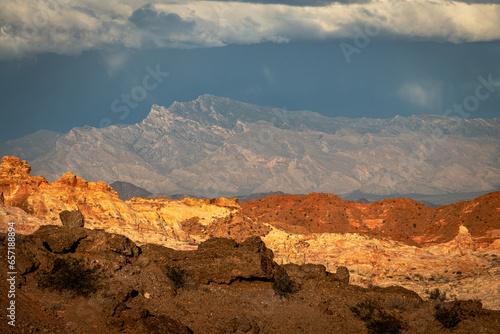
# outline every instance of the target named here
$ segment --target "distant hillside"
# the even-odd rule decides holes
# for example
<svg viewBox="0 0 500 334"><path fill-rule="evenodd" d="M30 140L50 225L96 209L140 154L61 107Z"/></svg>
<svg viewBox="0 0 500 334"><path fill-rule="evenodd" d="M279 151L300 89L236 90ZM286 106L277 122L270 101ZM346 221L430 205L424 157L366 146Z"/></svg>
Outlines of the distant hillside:
<svg viewBox="0 0 500 334"><path fill-rule="evenodd" d="M119 197L122 201L126 201L134 197L147 197L152 194L151 193L144 189L136 186L135 185L128 182L116 181L110 184L110 186L118 193Z"/></svg>
<svg viewBox="0 0 500 334"><path fill-rule="evenodd" d="M118 193L120 200L126 201L134 197L155 198L166 198L174 200L179 200L185 198L194 198L203 199L203 197L194 195L186 194L170 194L156 193L154 194L140 187L134 185L128 182L116 181L109 185ZM261 193L239 196L236 197L239 202L264 198L268 196L275 195L285 195L281 192L270 192L268 193Z"/></svg>
<svg viewBox="0 0 500 334"><path fill-rule="evenodd" d="M269 196L276 195L286 195L282 192L270 192L266 193L259 193L241 196L237 196L237 198L240 203L245 201L261 199Z"/></svg>
<svg viewBox="0 0 500 334"><path fill-rule="evenodd" d="M285 230L290 233L366 233L388 237L405 243L423 245L446 242L451 241L456 235L460 224L466 224L472 236L476 237L476 241L489 243L495 239L493 231L500 229L500 216L497 211L500 206L500 192L492 192L469 201L452 204L435 208L428 207L421 203L405 198L386 199L382 201L367 204L342 200L337 196L331 194L313 193L306 195L276 195L257 200L241 203L242 211L245 215Z"/></svg>
<svg viewBox="0 0 500 334"><path fill-rule="evenodd" d="M41 130L18 139L10 140L4 143L0 143L0 158L4 156L15 156L23 160L31 161L42 156L52 150L55 146L57 141L64 134L48 130Z"/></svg>

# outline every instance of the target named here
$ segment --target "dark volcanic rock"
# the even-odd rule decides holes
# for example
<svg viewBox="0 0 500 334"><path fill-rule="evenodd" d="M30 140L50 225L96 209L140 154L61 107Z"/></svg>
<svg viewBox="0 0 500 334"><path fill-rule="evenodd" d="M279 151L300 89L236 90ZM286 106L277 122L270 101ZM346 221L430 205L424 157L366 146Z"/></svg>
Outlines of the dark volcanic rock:
<svg viewBox="0 0 500 334"><path fill-rule="evenodd" d="M75 250L78 245L79 241L87 237L87 230L83 228L73 228L69 229L65 228L61 228L53 225L45 225L47 226L42 226L35 232L31 236L32 238L36 238L40 240L45 248L49 251L53 253L67 253Z"/></svg>
<svg viewBox="0 0 500 334"><path fill-rule="evenodd" d="M308 264L301 265L293 264L286 264L282 266L286 271L289 276L293 279L300 282L303 280L312 279L325 279L327 276L326 268L322 265Z"/></svg>
<svg viewBox="0 0 500 334"><path fill-rule="evenodd" d="M348 268L344 266L339 266L337 269L336 273L334 275L335 279L341 282L345 283L349 283L350 276Z"/></svg>
<svg viewBox="0 0 500 334"><path fill-rule="evenodd" d="M238 247L238 243L234 239L222 238L211 238L201 243L198 247L197 252L206 252L221 253L226 252L230 250L236 249Z"/></svg>
<svg viewBox="0 0 500 334"><path fill-rule="evenodd" d="M18 271L16 297L17 333L28 333L128 334L137 333L281 333L365 333L369 328L351 311L353 306L369 299L377 301L381 314L395 315L408 323L408 333L442 333L442 326L435 318L435 301L424 301L414 292L397 286L364 288L337 282L348 282L349 274L346 267L339 267L335 274L327 273L324 266L311 264L278 266L273 262L273 254L257 236L239 243L229 239L218 238L207 241L194 251L179 251L156 245L149 244L139 247L125 237L99 230L46 226L30 236L16 235L16 267ZM42 290L38 278L52 268L58 259L80 258L85 270L92 270L97 288L88 295L69 296L67 288ZM484 310L480 301L455 301L450 303L442 303L443 310L456 313L462 320L453 331L457 333L499 333L499 311ZM284 299L276 295L272 281L274 273L287 271L292 279L302 280L294 294ZM177 291L172 290L170 279L163 268L167 265L183 269L192 279ZM0 253L7 254L7 234L0 234ZM0 333L13 333L4 316L0 324ZM10 288L4 272L0 276L0 290L6 291ZM222 284L196 285L193 281L204 284L213 282ZM78 281L79 275L72 275L69 279ZM59 271L51 273L61 278ZM53 284L65 284L60 279ZM53 250L63 251L68 253L57 253Z"/></svg>
<svg viewBox="0 0 500 334"><path fill-rule="evenodd" d="M185 269L189 274L195 278L198 283L207 283L211 282L228 284L235 280L268 280L272 279L274 272L273 254L271 250L267 249L259 237L252 237L249 241L239 244L232 240L221 238L210 239L204 243L200 244L200 248L191 255L185 263Z"/></svg>
<svg viewBox="0 0 500 334"><path fill-rule="evenodd" d="M154 334L158 333L181 334L190 334L194 333L186 326L179 321L175 320L165 315L155 316L148 314L140 319L139 320L136 325L136 329L138 333L149 333Z"/></svg>
<svg viewBox="0 0 500 334"><path fill-rule="evenodd" d="M235 317L230 321L229 326L229 331L233 333L243 333L256 334L261 333L258 325L256 321L250 318L239 317Z"/></svg>
<svg viewBox="0 0 500 334"><path fill-rule="evenodd" d="M63 226L69 228L75 228L84 227L84 217L82 213L78 210L74 210L72 211L64 210L66 211L62 211L59 215Z"/></svg>
<svg viewBox="0 0 500 334"><path fill-rule="evenodd" d="M348 284L350 276L349 272L347 268L343 266L339 266L336 273L331 273L327 272L324 265L308 264L299 265L290 263L282 266L287 272L290 277L300 283L304 280L320 280L339 281Z"/></svg>
<svg viewBox="0 0 500 334"><path fill-rule="evenodd" d="M177 251L162 247L151 245L146 245L142 247L143 252L149 258L173 266L177 266L186 271L188 275L194 279L198 284L207 284L211 282L222 284L228 284L236 280L271 280L273 276L276 265L273 260L273 255L272 251L266 248L265 245L259 237L251 237L239 245L235 240L223 238L213 238L201 243L196 251Z"/></svg>
<svg viewBox="0 0 500 334"><path fill-rule="evenodd" d="M140 248L133 242L125 236L109 233L99 230L93 230L82 228L68 228L51 225L46 225L40 227L37 231L30 235L26 236L19 245L23 251L20 256L21 260L22 272L30 272L33 268L37 268L40 264L47 265L55 254L80 253L85 254L91 258L98 258L124 265L140 254Z"/></svg>

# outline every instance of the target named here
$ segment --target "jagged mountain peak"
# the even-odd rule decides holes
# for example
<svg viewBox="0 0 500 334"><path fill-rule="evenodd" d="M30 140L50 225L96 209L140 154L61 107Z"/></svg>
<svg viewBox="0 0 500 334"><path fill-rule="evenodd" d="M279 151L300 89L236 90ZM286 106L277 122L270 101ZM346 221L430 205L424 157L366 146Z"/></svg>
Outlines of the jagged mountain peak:
<svg viewBox="0 0 500 334"><path fill-rule="evenodd" d="M157 105L153 105L150 113L145 120L146 123L153 122L177 120L191 120L206 126L218 126L230 129L234 128L238 123L238 121L251 123L259 121L266 121L274 124L282 122L279 117L287 112L278 108L259 106L226 98L208 94L204 94L194 100L186 102L181 102L175 101L167 108Z"/></svg>
<svg viewBox="0 0 500 334"><path fill-rule="evenodd" d="M308 111L296 111L255 105L205 93L193 101L172 103L169 107L153 105L147 118L138 124L108 129L90 128L76 128L65 134L54 138L50 147L30 151L35 172L54 182L66 171L71 170L89 180L112 182L118 179L136 184L154 193L191 193L211 197L212 191L229 196L244 194L277 191L288 193L299 193L315 191L347 194L358 190L364 193L384 195L413 193L431 195L458 192L481 192L493 190L500 182L498 134L500 130L499 120L455 119L441 115L400 116L389 119L329 117ZM26 151L26 149L12 148L9 152Z"/></svg>

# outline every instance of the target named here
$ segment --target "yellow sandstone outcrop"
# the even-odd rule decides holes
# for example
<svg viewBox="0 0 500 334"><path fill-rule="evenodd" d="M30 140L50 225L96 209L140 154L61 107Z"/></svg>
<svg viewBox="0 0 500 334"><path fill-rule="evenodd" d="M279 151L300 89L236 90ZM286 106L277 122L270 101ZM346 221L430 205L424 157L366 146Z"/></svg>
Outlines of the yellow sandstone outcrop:
<svg viewBox="0 0 500 334"><path fill-rule="evenodd" d="M79 210L84 214L86 227L93 229L99 228L109 232L122 234L139 243L156 243L172 247L191 249L195 248L193 239L183 231L180 222L193 217L199 217L202 223L208 224L215 219L227 216L238 207L238 203L230 200L215 201L213 204L208 201L193 199L186 199L178 201L172 201L168 199L132 199L126 202L120 200L117 193L109 186L101 182L88 182L79 177L68 172L52 184L47 182L42 176L34 177L30 175L31 168L26 162L14 157L4 157L0 166L0 189L5 207L0 214L0 232L5 232L9 220L17 220L17 233L32 233L40 225L49 224L62 225L58 214L65 210ZM37 219L27 219L19 210Z"/></svg>

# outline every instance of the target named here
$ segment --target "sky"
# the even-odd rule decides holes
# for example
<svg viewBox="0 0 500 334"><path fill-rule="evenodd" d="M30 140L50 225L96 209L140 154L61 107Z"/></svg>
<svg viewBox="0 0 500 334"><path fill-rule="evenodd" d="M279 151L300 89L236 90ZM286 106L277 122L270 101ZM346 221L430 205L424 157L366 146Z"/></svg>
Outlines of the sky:
<svg viewBox="0 0 500 334"><path fill-rule="evenodd" d="M65 132L74 127L87 125L101 127L119 123L132 124L145 118L153 104L168 106L174 101L190 101L204 94L212 94L251 103L294 110L310 110L329 116L388 118L423 114L454 115L472 118L492 118L500 116L500 1L400 0L318 0L228 1L134 0L119 1L83 0L0 0L0 142L24 136L42 129Z"/></svg>

